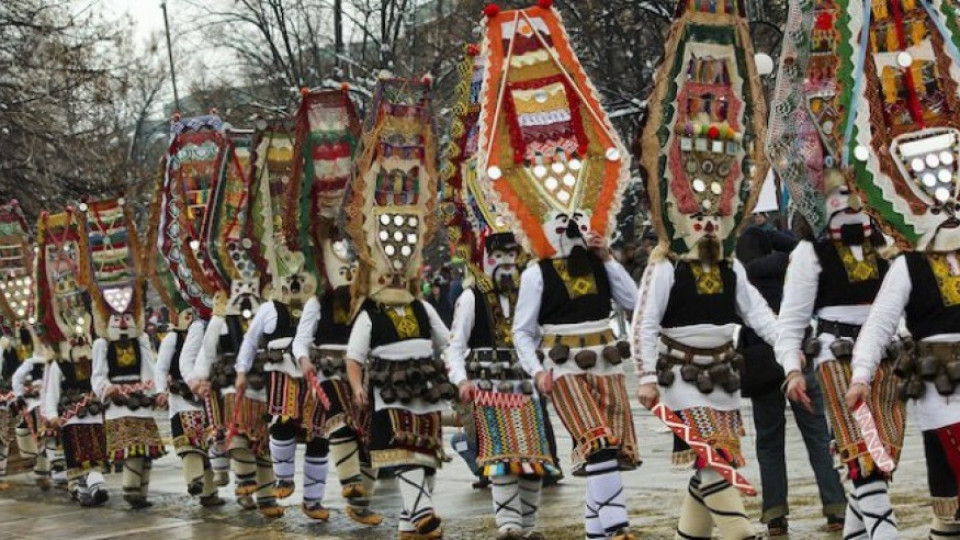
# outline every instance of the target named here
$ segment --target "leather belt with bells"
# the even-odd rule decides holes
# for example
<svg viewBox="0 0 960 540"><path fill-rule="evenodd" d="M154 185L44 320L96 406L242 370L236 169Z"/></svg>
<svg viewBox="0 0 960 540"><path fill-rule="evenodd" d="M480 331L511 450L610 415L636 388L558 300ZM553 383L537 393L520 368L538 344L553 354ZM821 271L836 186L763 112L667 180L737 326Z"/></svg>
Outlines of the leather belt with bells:
<svg viewBox="0 0 960 540"><path fill-rule="evenodd" d="M903 379L899 388L902 399L918 399L926 393L926 382L932 382L940 395L949 396L953 394L960 383L960 343L937 342L920 342L915 344L914 350L901 355L894 370L895 374Z"/></svg>
<svg viewBox="0 0 960 540"><path fill-rule="evenodd" d="M549 334L542 337L542 348L549 348L560 345L572 348L583 348L599 346L610 344L616 340L612 330L604 330L604 331L587 334L577 335L565 335Z"/></svg>
<svg viewBox="0 0 960 540"><path fill-rule="evenodd" d="M817 324L817 335L827 333L839 337L856 340L861 330L862 326L823 319L818 319Z"/></svg>

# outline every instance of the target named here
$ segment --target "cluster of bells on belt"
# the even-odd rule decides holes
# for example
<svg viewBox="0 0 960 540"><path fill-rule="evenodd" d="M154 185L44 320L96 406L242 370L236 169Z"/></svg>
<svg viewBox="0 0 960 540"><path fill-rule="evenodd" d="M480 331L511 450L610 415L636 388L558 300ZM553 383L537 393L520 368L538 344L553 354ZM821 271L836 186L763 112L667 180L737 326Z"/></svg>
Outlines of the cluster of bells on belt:
<svg viewBox="0 0 960 540"><path fill-rule="evenodd" d="M622 341L612 345L605 346L598 355L596 351L589 349L585 349L578 351L572 355L574 361L579 368L583 370L588 370L595 367L600 356L608 363L615 366L621 364L625 358L629 358L631 353L629 343ZM571 348L564 344L557 344L552 347L548 353L549 358L557 365L563 365L571 358Z"/></svg>
<svg viewBox="0 0 960 540"><path fill-rule="evenodd" d="M508 362L491 362L485 368L479 360L472 360L467 366L469 379L477 381L477 388L482 391L489 392L495 389L500 393L513 393L518 392L528 395L533 395L533 386L525 372L519 365ZM501 381L494 385L494 381Z"/></svg>
<svg viewBox="0 0 960 540"><path fill-rule="evenodd" d="M702 394L711 394L718 385L727 393L735 393L741 389L741 380L740 373L744 366L744 357L739 354L732 354L727 358L703 366L692 362L685 362L665 356L661 357L657 364L658 382L662 387L670 387L675 381L675 373L672 368L675 363L681 363L680 376L683 381L694 385Z"/></svg>
<svg viewBox="0 0 960 540"><path fill-rule="evenodd" d="M124 406L133 411L135 411L141 408L151 408L155 405L155 400L154 396L147 395L141 392L136 392L126 395L121 395L110 397L110 403L117 406Z"/></svg>
<svg viewBox="0 0 960 540"><path fill-rule="evenodd" d="M195 403L200 403L198 396L194 395L185 381L181 380L172 380L168 386L169 393L180 396L186 400Z"/></svg>
<svg viewBox="0 0 960 540"><path fill-rule="evenodd" d="M374 361L370 374L370 380L374 387L378 388L381 399L388 405L398 401L403 404L408 404L418 397L429 403L433 404L442 400L447 401L455 399L457 392L453 384L447 379L446 368L442 360L427 360L393 361L379 359Z"/></svg>
<svg viewBox="0 0 960 540"><path fill-rule="evenodd" d="M75 415L78 418L84 418L88 416L98 416L103 412L104 408L100 402L96 401L92 401L85 406L78 409ZM68 393L60 397L59 404L59 408L61 413L70 409L77 403L83 399L85 393Z"/></svg>
<svg viewBox="0 0 960 540"><path fill-rule="evenodd" d="M318 358L316 357L312 358L312 362L317 369L321 371L324 376L328 378L335 376L346 376L346 364L344 358L341 356L337 356L323 355Z"/></svg>
<svg viewBox="0 0 960 540"><path fill-rule="evenodd" d="M955 358L948 360L928 355L921 356L916 354L911 345L899 358L894 369L895 375L901 378L898 389L902 399L919 399L926 393L926 382L932 382L939 395L947 396L952 395L960 381L960 358Z"/></svg>

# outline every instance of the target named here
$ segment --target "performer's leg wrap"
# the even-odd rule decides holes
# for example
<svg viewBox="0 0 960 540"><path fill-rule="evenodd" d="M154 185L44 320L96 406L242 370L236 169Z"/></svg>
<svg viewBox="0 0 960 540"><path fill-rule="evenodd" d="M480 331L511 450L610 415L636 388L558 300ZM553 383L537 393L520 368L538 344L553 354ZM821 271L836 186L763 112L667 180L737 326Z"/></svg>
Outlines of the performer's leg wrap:
<svg viewBox="0 0 960 540"><path fill-rule="evenodd" d="M278 480L285 482L292 482L295 470L296 442L296 424L291 420L279 420L270 427L270 438L269 445L274 474Z"/></svg>
<svg viewBox="0 0 960 540"><path fill-rule="evenodd" d="M710 512L704 504L700 490L700 476L697 472L691 479L685 496L682 502L676 536L677 540L709 540L712 536L713 523Z"/></svg>
<svg viewBox="0 0 960 540"><path fill-rule="evenodd" d="M955 540L960 537L960 522L942 519L935 515L931 524L931 528L929 536L930 540Z"/></svg>
<svg viewBox="0 0 960 540"><path fill-rule="evenodd" d="M153 459L143 458L143 462L140 487L140 495L145 498L148 496L153 463Z"/></svg>
<svg viewBox="0 0 960 540"><path fill-rule="evenodd" d="M491 490L496 524L498 528L498 532L503 533L509 530L514 530L518 532L522 530L522 513L519 489L519 479L512 475L499 475L491 478Z"/></svg>
<svg viewBox="0 0 960 540"><path fill-rule="evenodd" d="M7 467L9 455L9 447L4 444L0 444L0 476L6 476Z"/></svg>
<svg viewBox="0 0 960 540"><path fill-rule="evenodd" d="M625 498L621 476L615 450L604 450L591 455L586 466L587 480L587 490L590 498L595 504L599 519L605 532L609 535L629 526L629 519L627 514Z"/></svg>
<svg viewBox="0 0 960 540"><path fill-rule="evenodd" d="M524 532L529 532L536 528L538 511L541 502L542 484L542 478L538 476L521 476L519 479L519 488L522 518L522 523Z"/></svg>
<svg viewBox="0 0 960 540"><path fill-rule="evenodd" d="M205 461L205 465L203 475L203 490L201 494L202 498L210 497L217 494L218 490L218 486L215 479L215 474L210 465L209 461Z"/></svg>
<svg viewBox="0 0 960 540"><path fill-rule="evenodd" d="M330 448L330 456L334 463L339 480L349 504L356 506L355 499L370 497L368 492L363 488L363 477L361 471L359 446L354 432L348 428L344 427L332 433L329 440ZM358 496L362 491L362 497Z"/></svg>
<svg viewBox="0 0 960 540"><path fill-rule="evenodd" d="M183 478L190 494L198 496L203 488L205 463L204 455L198 452L186 452L181 457Z"/></svg>
<svg viewBox="0 0 960 540"><path fill-rule="evenodd" d="M400 470L397 475L398 482L403 502L403 509L407 517L417 530L418 533L426 534L431 532L441 525L439 520L434 518L431 522L426 523L433 515L434 509L427 479L427 470L423 467L407 467Z"/></svg>
<svg viewBox="0 0 960 540"><path fill-rule="evenodd" d="M273 494L273 487L275 479L274 469L270 460L262 457L256 457L256 478L257 488L255 493L257 505L260 506L276 504L276 499Z"/></svg>
<svg viewBox="0 0 960 540"><path fill-rule="evenodd" d="M889 495L886 481L882 479L877 479L867 482L856 482L853 496L856 500L868 537L872 540L886 540L899 538L898 526Z"/></svg>
<svg viewBox="0 0 960 540"><path fill-rule="evenodd" d="M25 421L21 421L21 423L15 430L19 451L22 458L28 460L36 460L38 457L39 451L36 440L33 437L30 431L26 425Z"/></svg>
<svg viewBox="0 0 960 540"><path fill-rule="evenodd" d="M303 502L307 505L320 504L324 497L329 466L329 444L326 438L315 438L307 444L303 473L304 477L303 482L304 489Z"/></svg>
<svg viewBox="0 0 960 540"><path fill-rule="evenodd" d="M843 533L843 540L867 540L869 537L863 520L863 516L854 492L848 493L848 502L845 517Z"/></svg>
<svg viewBox="0 0 960 540"><path fill-rule="evenodd" d="M742 540L756 537L756 531L750 519L746 514L743 501L738 491L717 472L711 469L701 469L699 473L701 482L700 491L703 503L710 513L712 520L719 530L720 536L723 540Z"/></svg>
<svg viewBox="0 0 960 540"><path fill-rule="evenodd" d="M610 536L606 532L600 519L597 502L592 497L591 491L588 488L585 495L585 527L586 537L588 540L601 539L606 539Z"/></svg>
<svg viewBox="0 0 960 540"><path fill-rule="evenodd" d="M237 490L244 493L237 493L238 497L251 494L250 488L255 490L257 481L256 476L257 470L256 459L252 452L246 448L235 448L230 452L232 464L236 479Z"/></svg>
<svg viewBox="0 0 960 540"><path fill-rule="evenodd" d="M145 459L141 457L132 457L124 460L123 464L122 481L121 480L123 491L125 496L139 496L144 468Z"/></svg>

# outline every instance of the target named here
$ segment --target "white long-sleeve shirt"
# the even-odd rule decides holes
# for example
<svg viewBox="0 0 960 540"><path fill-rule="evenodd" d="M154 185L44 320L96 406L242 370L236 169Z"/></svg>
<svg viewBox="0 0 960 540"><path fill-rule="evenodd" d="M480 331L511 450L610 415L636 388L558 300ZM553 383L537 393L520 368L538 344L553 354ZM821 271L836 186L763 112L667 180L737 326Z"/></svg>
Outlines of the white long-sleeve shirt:
<svg viewBox="0 0 960 540"><path fill-rule="evenodd" d="M517 305L513 323L513 339L520 364L532 377L544 369L536 355L542 336L542 331L538 321L544 286L543 274L538 264L530 265L522 274L518 295ZM624 309L632 309L637 300L637 287L631 276L619 262L612 260L603 262L610 283L612 299Z"/></svg>
<svg viewBox="0 0 960 540"><path fill-rule="evenodd" d="M361 311L355 319L347 347L346 359L365 365L371 357L392 361L432 358L435 352L442 352L448 345L450 337L449 331L436 311L428 302L420 301L429 319L431 339L411 339L376 347L371 350L372 322L367 311ZM375 410L387 408L404 408L418 414L423 414L445 410L448 406L446 402L440 401L434 405L416 397L407 405L396 403L388 405L381 399L379 389L375 389ZM406 306L385 307L402 313Z"/></svg>
<svg viewBox="0 0 960 540"><path fill-rule="evenodd" d="M820 276L822 269L814 245L808 241L801 241L791 254L785 281L783 298L777 324L778 336L775 347L776 357L786 373L801 369L801 358L804 335L814 315L823 319L853 325L863 325L869 315L870 305L823 306L814 314L814 310L818 293ZM818 364L823 360L830 357L829 346L837 337L826 333L820 335L820 339L823 344L820 355L814 359L807 359ZM851 251L856 258L862 261L863 253L861 246L852 246Z"/></svg>
<svg viewBox="0 0 960 540"><path fill-rule="evenodd" d="M276 331L278 320L278 314L274 302L268 302L260 305L245 334L236 361L236 369L238 373L248 373L253 365L261 337L265 334L269 334ZM285 354L282 362L268 362L264 367L264 371L281 371L292 377L298 378L302 377L302 373L290 354ZM266 345L271 350L279 350L287 348L292 343L292 338L277 338Z"/></svg>
<svg viewBox="0 0 960 540"><path fill-rule="evenodd" d="M305 304L298 324L297 331L292 344L292 352L295 360L306 359L310 359L310 348L314 341L317 326L322 316L322 306L320 302L316 297L312 297Z"/></svg>
<svg viewBox="0 0 960 540"><path fill-rule="evenodd" d="M39 392L42 392L42 387L43 379L32 380L28 381L35 366L39 364L42 365L44 362L37 358L31 358L22 362L12 377L12 389L15 396L20 397L24 397L28 390L35 389ZM32 410L40 405L41 401L39 397L34 397L26 398L27 406L27 410Z"/></svg>
<svg viewBox="0 0 960 540"><path fill-rule="evenodd" d="M734 340L739 328L737 324L714 325L710 324L699 324L667 329L660 327L668 305L671 291L675 281L675 266L670 260L663 260L649 265L641 282L641 295L635 307L633 321L633 351L641 384L658 382L655 372L660 352L660 337L661 333L688 346L699 348L719 347ZM732 266L736 279L735 312L771 346L776 340L776 317L760 293L748 280L745 269L739 261L734 260Z"/></svg>
<svg viewBox="0 0 960 540"><path fill-rule="evenodd" d="M157 363L154 380L156 392L163 393L168 391L168 384L167 380L172 362L177 360L181 375L192 372L192 364L185 364L184 357L188 355L192 359L196 358L202 346L205 327L202 321L194 321L187 330L180 356L175 359L177 336L177 332L171 332L166 335L160 344L157 355ZM188 401L179 395L171 394L168 399L170 416L183 412L192 412L202 410L198 406ZM192 363L194 360L188 360Z"/></svg>
<svg viewBox="0 0 960 540"><path fill-rule="evenodd" d="M103 338L98 338L93 345L93 368L91 376L91 383L94 391L100 399L104 399L105 390L111 383L109 377L109 366L107 358L108 342ZM144 383L154 380L154 354L149 338L145 333L141 333L135 341L140 350L141 358L141 369L140 380ZM106 409L105 418L109 420L125 417L153 418L153 413L152 409L140 407L135 412L124 406L111 405ZM145 394L152 394L154 391L144 391Z"/></svg>
<svg viewBox="0 0 960 540"><path fill-rule="evenodd" d="M446 351L445 356L451 382L458 385L468 379L466 369L466 360L470 354L471 350L468 344L474 328L476 316L476 293L473 288L464 290L458 299L455 307L454 316L451 327L449 345ZM512 310L509 299L506 295L498 295L500 305L505 315L509 317ZM525 371L532 371L536 366L522 366Z"/></svg>
<svg viewBox="0 0 960 540"><path fill-rule="evenodd" d="M896 336L901 318L909 301L913 285L905 257L901 256L894 261L885 278L872 307L869 316L858 337L853 354L853 381L871 382L879 366L886 348ZM960 387L950 396L940 396L932 382L926 382L926 392L917 402L916 416L922 430L931 430L960 422ZM922 342L960 342L960 334L952 333L935 335L925 338ZM931 291L931 294L939 294L939 291Z"/></svg>

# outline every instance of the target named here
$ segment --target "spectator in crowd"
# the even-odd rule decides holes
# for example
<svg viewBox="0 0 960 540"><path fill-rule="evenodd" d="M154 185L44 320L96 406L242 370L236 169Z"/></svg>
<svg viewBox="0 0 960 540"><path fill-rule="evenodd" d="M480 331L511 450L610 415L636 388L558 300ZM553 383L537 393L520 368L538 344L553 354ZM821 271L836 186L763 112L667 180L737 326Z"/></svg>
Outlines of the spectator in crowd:
<svg viewBox="0 0 960 540"><path fill-rule="evenodd" d="M436 310L443 322L448 327L452 324L453 316L453 311L452 307L449 303L449 294L444 293L448 290L444 287L440 278L435 278L431 284L427 300Z"/></svg>
<svg viewBox="0 0 960 540"><path fill-rule="evenodd" d="M745 356L747 368L743 374L742 395L752 400L756 437L756 450L761 473L763 508L761 521L767 524L769 536L780 536L788 533L788 483L785 454L786 400L781 387L784 380L783 370L777 362L773 350L748 327L743 327L739 343L740 351ZM817 482L824 515L827 519L826 530L842 531L846 506L844 490L829 451L830 437L824 412L823 397L812 371L806 374L808 393L813 404L813 411L791 403L794 417L801 432ZM762 216L744 231L738 241L737 256L746 268L749 280L761 293L775 312L779 311L789 254L797 241L791 236L767 226L767 216Z"/></svg>

